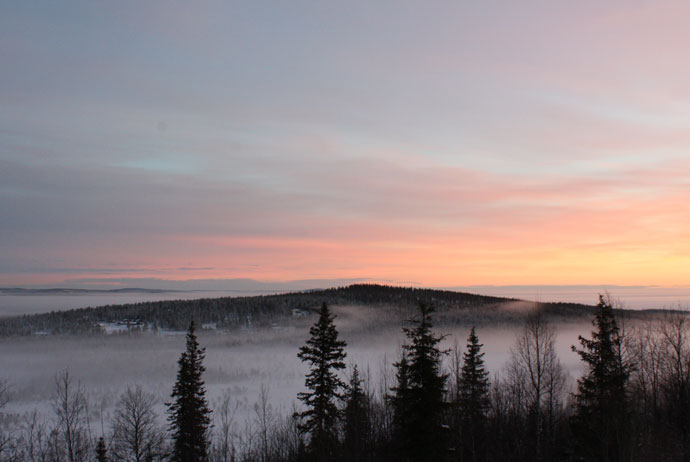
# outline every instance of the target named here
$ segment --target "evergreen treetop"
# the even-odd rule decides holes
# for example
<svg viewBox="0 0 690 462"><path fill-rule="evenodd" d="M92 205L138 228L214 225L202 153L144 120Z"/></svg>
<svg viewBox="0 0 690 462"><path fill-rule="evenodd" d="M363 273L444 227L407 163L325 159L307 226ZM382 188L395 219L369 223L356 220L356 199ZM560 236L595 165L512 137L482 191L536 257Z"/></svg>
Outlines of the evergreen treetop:
<svg viewBox="0 0 690 462"><path fill-rule="evenodd" d="M96 461L99 462L108 462L107 451L104 438L103 436L100 436L96 446Z"/></svg>
<svg viewBox="0 0 690 462"><path fill-rule="evenodd" d="M306 407L304 411L295 415L302 419L298 428L301 433L310 435L310 448L313 454L324 460L330 456L337 442L337 426L340 416L336 401L343 398L342 390L346 389L346 384L338 377L337 372L345 368L344 360L346 356L344 349L347 343L338 339L338 333L333 322L335 316L331 314L326 304L323 303L319 312L319 318L309 331L310 337L303 346L299 348L298 358L309 364L310 370L305 379L305 385L309 391L298 393L298 399L304 403Z"/></svg>
<svg viewBox="0 0 690 462"><path fill-rule="evenodd" d="M191 321L186 338L186 348L178 361L178 375L171 395L173 401L167 404L169 414L168 419L173 442L173 451L171 457L172 462L204 462L208 461L210 416L211 411L208 406L204 384L202 377L204 371L203 360L205 356L205 349L200 347L195 334L195 323Z"/></svg>
<svg viewBox="0 0 690 462"><path fill-rule="evenodd" d="M459 388L459 402L460 410L465 421L477 421L485 417L490 404L489 399L489 374L485 367L483 358L484 354L481 350L484 344L480 344L473 325L467 340L467 349L463 356L463 362L460 379Z"/></svg>
<svg viewBox="0 0 690 462"><path fill-rule="evenodd" d="M402 458L415 461L440 460L447 450L447 436L442 424L446 405L444 401L445 387L447 375L442 372L441 357L446 352L439 350L439 344L444 337L435 335L432 331L432 320L433 306L419 303L419 316L408 321L414 326L402 328L409 341L403 347L403 355L400 361L396 363L398 384L393 390L396 394L393 398L395 442Z"/></svg>
<svg viewBox="0 0 690 462"><path fill-rule="evenodd" d="M610 302L600 295L593 322L594 328L591 339L578 336L582 349L571 347L588 367L587 371L578 381L577 393L575 395L575 414L572 419L574 432L581 438L581 447L588 451L587 456L606 461L614 461L623 459L623 442L627 436L627 421L628 415L626 389L626 384L632 370L631 365L624 359L622 351L622 337Z"/></svg>
<svg viewBox="0 0 690 462"><path fill-rule="evenodd" d="M344 438L343 445L347 460L361 460L370 438L370 432L369 398L363 387L357 366L355 365L352 372L347 391L344 397L345 404L344 415Z"/></svg>

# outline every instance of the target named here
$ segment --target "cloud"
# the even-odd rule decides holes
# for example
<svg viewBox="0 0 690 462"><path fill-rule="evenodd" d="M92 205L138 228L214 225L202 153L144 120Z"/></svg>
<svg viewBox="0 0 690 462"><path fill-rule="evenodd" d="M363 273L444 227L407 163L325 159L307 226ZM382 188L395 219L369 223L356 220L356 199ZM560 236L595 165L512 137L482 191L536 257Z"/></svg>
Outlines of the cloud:
<svg viewBox="0 0 690 462"><path fill-rule="evenodd" d="M114 6L12 6L0 20L0 60L10 64L0 76L0 191L2 281L20 281L33 273L41 280L66 274L174 275L178 278L241 277L276 280L371 277L378 280L423 281L430 284L555 282L589 282L602 276L622 283L678 281L690 254L687 150L690 119L690 71L683 46L690 37L683 21L688 7L680 1L652 7L643 2L621 4L477 5L446 4L430 10L416 5L362 5L357 8L299 3L273 8L229 4L161 9L124 1Z"/></svg>
<svg viewBox="0 0 690 462"><path fill-rule="evenodd" d="M66 280L64 284L70 288L99 288L128 287L167 290L192 290L252 292L281 292L307 290L317 288L328 288L349 285L354 283L371 282L372 280L365 278L337 279L293 280L281 281L262 281L245 278L225 279L193 279L189 280L181 279L146 278L115 278L102 277L98 278L78 278Z"/></svg>
<svg viewBox="0 0 690 462"><path fill-rule="evenodd" d="M498 267L512 282L520 273L535 278L550 272L565 279L568 270L587 273L587 266L611 259L606 269L636 256L632 269L648 268L662 257L682 262L680 242L688 242L686 204L686 184L682 166L665 164L642 170L613 171L611 177L534 178L512 177L462 169L417 166L415 170L389 161L361 160L318 163L311 172L290 171L276 165L295 192L285 193L285 184L275 190L263 184L254 187L238 182L203 181L192 176L182 178L125 169L83 171L69 167L19 165L6 162L4 186L15 190L11 198L2 202L9 225L3 241L9 261L27 269L26 257L41 249L42 273L66 271L109 274L135 272L251 275L279 280L291 275L344 277L366 274L381 279L404 280L423 274L442 274L437 282L486 281ZM98 262L117 255L122 265L104 269ZM71 261L75 268L59 269L58 261ZM191 265L174 265L179 260L190 261Z"/></svg>

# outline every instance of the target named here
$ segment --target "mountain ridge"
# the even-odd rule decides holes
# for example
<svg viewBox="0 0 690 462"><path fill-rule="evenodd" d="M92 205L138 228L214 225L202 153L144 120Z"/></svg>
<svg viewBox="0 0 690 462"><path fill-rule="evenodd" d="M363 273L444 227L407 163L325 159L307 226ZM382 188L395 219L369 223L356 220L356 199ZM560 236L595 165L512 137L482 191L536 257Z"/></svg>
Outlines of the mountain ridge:
<svg viewBox="0 0 690 462"><path fill-rule="evenodd" d="M420 302L434 304L439 322L455 324L462 323L513 322L524 318L525 312L538 307L549 316L567 319L582 319L591 315L594 306L574 303L539 303L510 298L489 296L444 290L362 283L326 289L306 290L281 294L232 297L204 298L189 300L169 300L102 306L0 318L0 336L17 336L37 334L101 334L103 323L127 322L145 329L184 330L192 318L200 325L212 325L222 330L238 328L254 328L291 325L299 325L304 322L300 317L306 317L324 303L337 307L359 306L378 310L375 322L401 323L408 318ZM296 311L304 314L296 317ZM635 316L645 313L638 311Z"/></svg>

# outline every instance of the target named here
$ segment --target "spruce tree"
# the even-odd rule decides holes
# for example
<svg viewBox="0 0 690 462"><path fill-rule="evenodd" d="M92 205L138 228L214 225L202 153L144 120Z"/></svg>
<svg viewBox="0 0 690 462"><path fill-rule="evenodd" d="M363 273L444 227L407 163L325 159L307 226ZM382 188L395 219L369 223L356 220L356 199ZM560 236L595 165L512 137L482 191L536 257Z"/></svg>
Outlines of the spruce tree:
<svg viewBox="0 0 690 462"><path fill-rule="evenodd" d="M96 461L99 462L108 462L107 451L104 439L102 435L97 442L96 451Z"/></svg>
<svg viewBox="0 0 690 462"><path fill-rule="evenodd" d="M344 360L346 356L344 349L347 343L338 339L338 333L333 322L335 316L331 315L326 303L323 303L319 313L319 318L309 331L310 337L304 346L300 347L298 358L309 364L310 370L305 379L305 385L309 391L299 393L298 398L306 405L306 410L295 415L302 419L298 427L301 434L310 436L309 449L312 455L318 460L329 460L333 455L338 442L338 435L337 431L340 415L336 402L344 397L342 391L347 385L338 377L337 372L345 368Z"/></svg>
<svg viewBox="0 0 690 462"><path fill-rule="evenodd" d="M419 308L419 317L409 320L414 326L402 329L409 341L403 347L403 356L400 362L396 363L398 384L393 390L395 394L393 398L394 418L394 445L398 450L400 460L422 461L438 461L444 459L448 450L448 436L443 424L445 405L444 398L447 375L441 372L441 358L444 353L438 346L443 337L435 336L432 331L432 314L435 310L432 306L420 303Z"/></svg>
<svg viewBox="0 0 690 462"><path fill-rule="evenodd" d="M412 410L410 403L409 362L407 357L407 353L403 350L399 361L392 364L396 369L396 386L391 388L393 394L389 397L393 413L393 419L392 423L393 431L393 438L392 442L394 452L400 453L404 452L403 448L405 441L409 440L408 432L412 431L410 422L412 418L411 414Z"/></svg>
<svg viewBox="0 0 690 462"><path fill-rule="evenodd" d="M186 338L186 349L182 354L178 362L178 375L171 395L173 402L167 404L169 414L168 419L173 442L173 447L171 457L172 462L208 462L210 412L205 394L205 389L202 374L205 370L203 363L205 355L205 349L199 346L195 333L195 326L192 320Z"/></svg>
<svg viewBox="0 0 690 462"><path fill-rule="evenodd" d="M600 295L593 322L595 329L592 333L592 339L578 338L583 349L572 348L587 365L588 370L578 381L578 387L575 396L575 413L572 419L573 431L579 439L579 448L585 458L602 461L618 461L626 459L628 429L627 428L628 415L626 391L626 384L632 368L624 359L622 353L622 338L610 302Z"/></svg>
<svg viewBox="0 0 690 462"><path fill-rule="evenodd" d="M360 461L365 459L371 436L369 414L369 400L367 395L362 387L362 383L357 366L355 365L352 372L347 391L344 397L345 404L344 415L344 439L343 444L345 456L345 460L352 461Z"/></svg>
<svg viewBox="0 0 690 462"><path fill-rule="evenodd" d="M463 356L463 363L461 371L459 387L458 405L461 416L460 420L461 432L462 452L465 460L482 460L486 454L485 441L485 430L486 416L490 406L489 395L489 374L485 367L483 359L484 353L480 351L484 344L480 344L474 328L472 326L467 342L467 350Z"/></svg>

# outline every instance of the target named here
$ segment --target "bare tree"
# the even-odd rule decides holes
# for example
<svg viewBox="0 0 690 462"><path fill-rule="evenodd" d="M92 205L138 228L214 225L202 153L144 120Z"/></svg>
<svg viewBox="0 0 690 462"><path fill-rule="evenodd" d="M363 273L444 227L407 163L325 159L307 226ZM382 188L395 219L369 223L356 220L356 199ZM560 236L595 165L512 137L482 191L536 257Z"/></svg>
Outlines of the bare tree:
<svg viewBox="0 0 690 462"><path fill-rule="evenodd" d="M7 381L3 379L0 379L0 460L10 462L18 459L16 444L16 440L9 430L10 423L5 421L9 418L3 414L3 409L9 401L9 385Z"/></svg>
<svg viewBox="0 0 690 462"><path fill-rule="evenodd" d="M449 367L450 371L449 378L448 390L447 390L449 401L458 403L461 389L461 376L463 360L463 351L464 345L462 345L458 338L454 336L452 346L449 351Z"/></svg>
<svg viewBox="0 0 690 462"><path fill-rule="evenodd" d="M376 394L378 397L378 405L379 409L373 418L376 420L371 424L377 429L378 435L385 439L391 439L393 428L393 414L392 397L389 393L394 383L395 377L392 366L388 360L388 357L384 354L379 364L378 371L378 380ZM402 351L399 347L398 357L402 356Z"/></svg>
<svg viewBox="0 0 690 462"><path fill-rule="evenodd" d="M666 364L667 373L674 386L678 388L686 387L690 379L690 320L686 313L678 311L666 314L660 328L661 335L665 342L668 349Z"/></svg>
<svg viewBox="0 0 690 462"><path fill-rule="evenodd" d="M9 383L4 379L0 379L0 412L6 406L9 401Z"/></svg>
<svg viewBox="0 0 690 462"><path fill-rule="evenodd" d="M68 371L64 370L55 377L55 393L53 399L52 406L56 416L56 424L53 437L54 451L58 454L62 454L68 462L80 462L88 460L91 453L88 433L87 399L85 392L81 384L73 384Z"/></svg>
<svg viewBox="0 0 690 462"><path fill-rule="evenodd" d="M49 432L47 423L39 417L39 412L35 409L31 414L25 415L20 437L24 452L24 457L27 462L47 462L49 453Z"/></svg>
<svg viewBox="0 0 690 462"><path fill-rule="evenodd" d="M543 456L543 437L549 437L554 434L554 427L557 416L562 407L565 382L565 375L555 348L555 331L540 312L535 312L527 317L522 332L518 335L515 345L511 351L511 360L508 367L509 379L522 401L523 411L534 427L534 448L536 460L540 460Z"/></svg>
<svg viewBox="0 0 690 462"><path fill-rule="evenodd" d="M272 453L273 460L299 460L301 447L302 438L299 431L297 419L293 417L295 412L281 418L279 416L273 427L273 439L274 443ZM293 405L293 411L295 410Z"/></svg>
<svg viewBox="0 0 690 462"><path fill-rule="evenodd" d="M237 400L233 400L229 390L226 390L216 403L214 415L216 420L216 425L217 430L213 450L214 459L218 462L230 462L235 460L237 450L235 441L236 435L234 430L235 424L235 416L240 406L241 402Z"/></svg>
<svg viewBox="0 0 690 462"><path fill-rule="evenodd" d="M638 404L647 415L657 418L661 404L661 396L668 349L665 339L660 333L663 327L657 320L649 320L636 326L633 334L626 345L629 356L636 359L636 367L632 372L630 382L632 391Z"/></svg>
<svg viewBox="0 0 690 462"><path fill-rule="evenodd" d="M270 460L271 452L271 430L276 418L269 400L269 390L267 386L261 383L258 399L253 406L255 423L259 433L259 440L258 442L260 446L259 450L261 462L266 462Z"/></svg>
<svg viewBox="0 0 690 462"><path fill-rule="evenodd" d="M682 435L687 435L690 430L690 379L690 319L686 312L675 311L666 315L660 327L660 334L665 344L664 367L665 371L664 390L666 405L671 423ZM687 439L683 437L683 445L686 452L690 452L690 444Z"/></svg>
<svg viewBox="0 0 690 462"><path fill-rule="evenodd" d="M111 456L113 460L125 462L148 462L161 459L164 455L164 429L158 424L158 417L154 409L156 401L155 395L145 392L138 384L135 388L128 387L119 399L114 413L113 428L111 439Z"/></svg>

